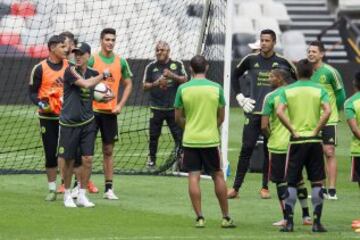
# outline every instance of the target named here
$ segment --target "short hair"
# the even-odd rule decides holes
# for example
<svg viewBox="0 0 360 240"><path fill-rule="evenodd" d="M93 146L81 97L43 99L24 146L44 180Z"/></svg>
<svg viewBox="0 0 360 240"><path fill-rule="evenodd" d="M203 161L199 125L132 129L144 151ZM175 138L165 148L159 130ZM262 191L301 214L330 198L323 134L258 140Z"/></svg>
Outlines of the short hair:
<svg viewBox="0 0 360 240"><path fill-rule="evenodd" d="M290 83L293 81L293 80L289 69L284 69L286 68L277 67L279 68L273 68L271 72L276 75L282 76L280 77L285 81L283 82Z"/></svg>
<svg viewBox="0 0 360 240"><path fill-rule="evenodd" d="M301 79L310 79L313 73L313 64L306 59L300 59L302 60L298 61L296 65L298 74L298 78Z"/></svg>
<svg viewBox="0 0 360 240"><path fill-rule="evenodd" d="M201 73L205 73L206 71L207 65L208 67L208 61L204 58L206 57L199 55L195 55L190 61L190 65L192 69L193 73L197 74Z"/></svg>
<svg viewBox="0 0 360 240"><path fill-rule="evenodd" d="M309 46L313 46L318 47L320 52L325 52L325 48L323 43L321 41L317 40L310 42Z"/></svg>
<svg viewBox="0 0 360 240"><path fill-rule="evenodd" d="M64 37L69 39L75 43L73 44L77 45L78 42L73 33L69 31L67 31L60 33L59 37L60 36L64 36Z"/></svg>
<svg viewBox="0 0 360 240"><path fill-rule="evenodd" d="M54 35L49 38L47 46L48 46L48 50L50 51L52 46L54 46L55 44L55 46L61 43L64 43L66 39L65 36L59 35Z"/></svg>
<svg viewBox="0 0 360 240"><path fill-rule="evenodd" d="M109 34L116 35L116 30L113 28L105 28L101 31L100 38L103 39L106 34Z"/></svg>
<svg viewBox="0 0 360 240"><path fill-rule="evenodd" d="M360 71L359 71L355 73L354 78L354 84L357 89L360 90Z"/></svg>
<svg viewBox="0 0 360 240"><path fill-rule="evenodd" d="M261 35L266 34L271 35L272 38L275 42L276 40L276 33L271 29L263 29L260 34Z"/></svg>
<svg viewBox="0 0 360 240"><path fill-rule="evenodd" d="M165 46L167 49L170 49L170 45L165 41L161 40L156 43L156 47L159 45Z"/></svg>

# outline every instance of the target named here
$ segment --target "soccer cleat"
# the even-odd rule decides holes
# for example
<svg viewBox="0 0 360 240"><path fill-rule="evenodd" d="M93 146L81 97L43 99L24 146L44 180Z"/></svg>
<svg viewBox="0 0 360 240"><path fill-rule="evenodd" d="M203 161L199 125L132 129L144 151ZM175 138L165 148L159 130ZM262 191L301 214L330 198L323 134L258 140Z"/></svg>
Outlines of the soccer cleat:
<svg viewBox="0 0 360 240"><path fill-rule="evenodd" d="M204 228L205 226L205 219L202 217L198 217L196 220L195 227L198 228Z"/></svg>
<svg viewBox="0 0 360 240"><path fill-rule="evenodd" d="M283 225L283 228L280 229L280 232L292 232L294 231L294 227L293 223L286 223L284 227Z"/></svg>
<svg viewBox="0 0 360 240"><path fill-rule="evenodd" d="M305 216L307 217L303 217L303 225L312 225L313 224L312 220L310 216Z"/></svg>
<svg viewBox="0 0 360 240"><path fill-rule="evenodd" d="M312 228L312 232L316 232L320 233L323 232L327 232L327 231L322 224L320 224L314 223Z"/></svg>
<svg viewBox="0 0 360 240"><path fill-rule="evenodd" d="M360 228L353 230L357 233L360 233Z"/></svg>
<svg viewBox="0 0 360 240"><path fill-rule="evenodd" d="M77 207L75 203L74 202L73 197L72 199L71 195L66 195L68 196L64 196L64 206L67 208L75 208Z"/></svg>
<svg viewBox="0 0 360 240"><path fill-rule="evenodd" d="M77 200L76 201L76 205L80 207L91 208L91 207L95 207L95 204L89 201L88 199L85 195L83 196L78 196Z"/></svg>
<svg viewBox="0 0 360 240"><path fill-rule="evenodd" d="M56 192L52 190L51 189L45 198L45 201L55 201L56 199Z"/></svg>
<svg viewBox="0 0 360 240"><path fill-rule="evenodd" d="M270 199L271 197L270 193L268 189L262 188L259 193L260 193L260 197L263 199Z"/></svg>
<svg viewBox="0 0 360 240"><path fill-rule="evenodd" d="M360 223L360 219L356 219L351 222L353 223Z"/></svg>
<svg viewBox="0 0 360 240"><path fill-rule="evenodd" d="M275 226L279 226L277 227L281 226L285 226L286 224L286 220L284 219L281 220L277 222L275 222L271 225Z"/></svg>
<svg viewBox="0 0 360 240"><path fill-rule="evenodd" d="M114 193L112 189L109 189L108 191L104 193L103 197L104 199L113 200L117 200L119 199Z"/></svg>
<svg viewBox="0 0 360 240"><path fill-rule="evenodd" d="M360 228L360 222L354 222L356 223L352 223L352 225L351 225L353 229L357 229Z"/></svg>
<svg viewBox="0 0 360 240"><path fill-rule="evenodd" d="M236 226L234 222L231 218L227 217L225 217L222 219L221 226L223 228L235 228Z"/></svg>
<svg viewBox="0 0 360 240"><path fill-rule="evenodd" d="M59 194L63 194L65 191L65 189L64 184L60 184L56 192Z"/></svg>
<svg viewBox="0 0 360 240"><path fill-rule="evenodd" d="M147 167L152 168L154 168L156 165L155 158L151 157L148 157L147 164L146 162L147 166Z"/></svg>
<svg viewBox="0 0 360 240"><path fill-rule="evenodd" d="M73 199L77 199L79 194L79 186L74 187L71 191L71 196Z"/></svg>
<svg viewBox="0 0 360 240"><path fill-rule="evenodd" d="M232 189L228 189L227 193L227 197L228 199L232 199L239 198L239 194L238 191L234 190L236 189L230 188Z"/></svg>
<svg viewBox="0 0 360 240"><path fill-rule="evenodd" d="M327 194L327 199L330 200L338 200L338 198L336 194L332 195L331 194Z"/></svg>
<svg viewBox="0 0 360 240"><path fill-rule="evenodd" d="M99 191L97 187L95 185L90 179L87 185L87 188L89 193L98 193Z"/></svg>

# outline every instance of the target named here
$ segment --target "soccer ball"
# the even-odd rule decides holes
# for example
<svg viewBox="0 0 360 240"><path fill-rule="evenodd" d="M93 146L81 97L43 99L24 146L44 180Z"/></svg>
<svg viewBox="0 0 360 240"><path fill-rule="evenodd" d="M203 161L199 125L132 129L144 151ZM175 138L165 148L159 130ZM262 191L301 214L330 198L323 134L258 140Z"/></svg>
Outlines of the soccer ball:
<svg viewBox="0 0 360 240"><path fill-rule="evenodd" d="M106 84L101 82L96 85L94 89L94 100L98 102L103 102L104 100L105 95L107 95L111 94L112 91L111 90Z"/></svg>

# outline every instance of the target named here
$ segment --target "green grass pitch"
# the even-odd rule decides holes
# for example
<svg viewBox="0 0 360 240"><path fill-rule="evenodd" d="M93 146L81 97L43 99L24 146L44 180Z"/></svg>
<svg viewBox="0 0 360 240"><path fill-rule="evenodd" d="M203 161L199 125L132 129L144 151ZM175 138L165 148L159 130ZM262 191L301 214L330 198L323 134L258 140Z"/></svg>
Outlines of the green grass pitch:
<svg viewBox="0 0 360 240"><path fill-rule="evenodd" d="M351 229L351 221L356 218L360 218L359 206L360 200L360 193L357 185L349 182L350 160L348 154L351 134L344 122L339 125L339 145L337 149L337 156L339 164L338 187L338 201L325 201L324 207L323 222L330 232L323 234L311 234L311 227L301 225L301 215L298 202L296 207L295 218L295 233L280 233L271 223L281 218L274 185L271 185L272 200L260 200L258 193L261 183L261 174L248 174L242 189L240 199L230 201L230 207L231 215L239 226L235 229L220 229L221 214L213 192L213 183L208 180L202 180L202 192L203 210L207 223L205 229L197 229L193 228L194 216L187 192L187 178L156 176L115 176L115 191L121 197L119 201L106 201L102 199L102 194L94 194L89 196L96 204L95 209L65 209L62 204L62 196L58 196L58 201L49 203L43 200L47 190L44 174L26 175L0 175L0 239L85 239L132 240L225 239L328 239L360 239L360 235L355 233ZM231 175L228 181L228 186L232 185L240 144L243 119L241 112L237 109L231 109L230 127L229 158L231 162ZM103 175L95 175L91 177L103 191Z"/></svg>

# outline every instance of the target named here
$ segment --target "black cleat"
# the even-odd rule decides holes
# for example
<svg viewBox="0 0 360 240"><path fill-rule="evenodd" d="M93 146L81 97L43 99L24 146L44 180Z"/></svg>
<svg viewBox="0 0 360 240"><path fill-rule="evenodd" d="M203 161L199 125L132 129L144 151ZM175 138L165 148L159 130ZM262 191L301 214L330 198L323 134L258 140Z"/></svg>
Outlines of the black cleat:
<svg viewBox="0 0 360 240"><path fill-rule="evenodd" d="M312 232L319 232L319 233L323 232L327 232L327 231L322 224L320 224L314 223L312 227Z"/></svg>
<svg viewBox="0 0 360 240"><path fill-rule="evenodd" d="M292 232L294 231L294 227L293 223L286 223L286 224L282 229L281 227L280 232Z"/></svg>

